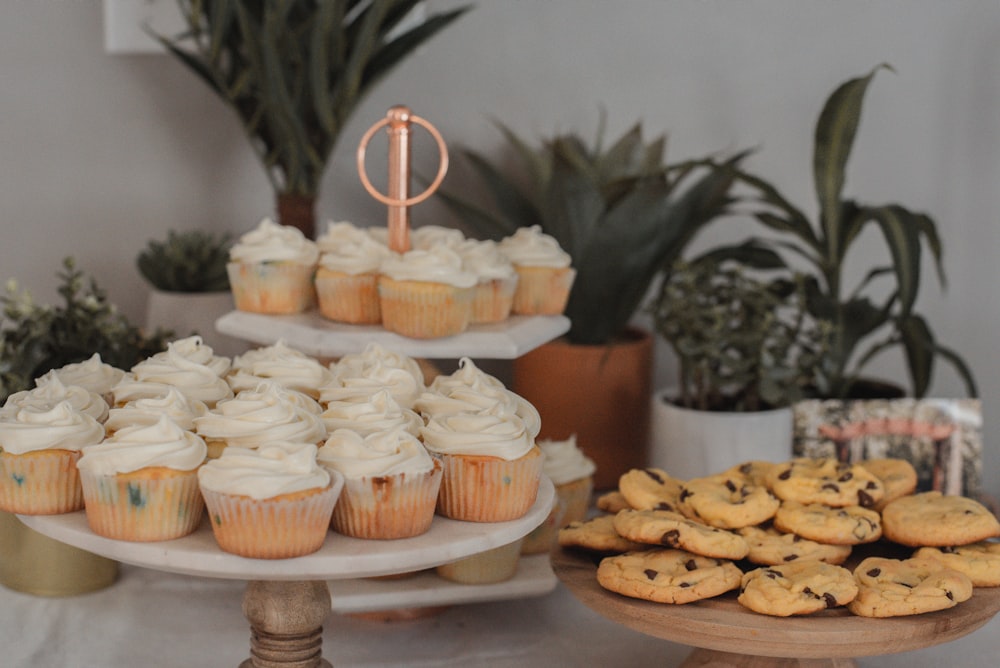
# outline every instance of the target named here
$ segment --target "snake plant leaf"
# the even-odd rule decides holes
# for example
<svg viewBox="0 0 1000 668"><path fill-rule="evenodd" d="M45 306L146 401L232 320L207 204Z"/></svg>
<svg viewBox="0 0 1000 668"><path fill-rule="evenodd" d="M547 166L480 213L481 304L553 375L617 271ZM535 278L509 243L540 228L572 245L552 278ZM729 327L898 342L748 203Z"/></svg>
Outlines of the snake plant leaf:
<svg viewBox="0 0 1000 668"><path fill-rule="evenodd" d="M519 222L509 220L494 213L469 201L440 190L435 194L459 217L461 226L465 228L467 235L483 239L499 240L514 233L518 227L522 226Z"/></svg>
<svg viewBox="0 0 1000 668"><path fill-rule="evenodd" d="M528 170L527 178L529 182L541 185L549 183L552 171L552 162L550 153L546 151L536 151L524 140L504 124L494 120L494 125L503 135L508 144L514 149L524 168Z"/></svg>
<svg viewBox="0 0 1000 668"><path fill-rule="evenodd" d="M543 218L547 221L545 231L556 239L574 259L582 254L587 240L594 232L605 209L605 202L598 184L591 175L580 171L571 156L572 149L559 151L554 145L552 174L542 205Z"/></svg>
<svg viewBox="0 0 1000 668"><path fill-rule="evenodd" d="M487 188L489 194L497 204L499 217L505 220L506 224L496 226L488 238L498 239L513 233L520 226L542 225L542 220L538 207L514 184L497 168L482 156L471 150L462 150L463 155L475 171L480 180Z"/></svg>

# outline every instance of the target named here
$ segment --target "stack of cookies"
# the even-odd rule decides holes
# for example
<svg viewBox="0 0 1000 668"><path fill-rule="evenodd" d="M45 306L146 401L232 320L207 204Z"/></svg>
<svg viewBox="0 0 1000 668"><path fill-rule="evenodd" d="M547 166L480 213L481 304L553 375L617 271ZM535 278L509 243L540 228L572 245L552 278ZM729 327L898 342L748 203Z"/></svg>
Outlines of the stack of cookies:
<svg viewBox="0 0 1000 668"><path fill-rule="evenodd" d="M558 536L561 547L590 552L600 558L596 576L601 586L622 595L664 603L684 604L738 590L738 602L751 611L774 616L803 615L843 606L856 616L879 617L913 615L952 607L972 597L974 587L1000 586L1000 543L990 540L1000 536L1000 522L987 508L973 499L930 492L916 493L917 473L905 459L885 459L846 464L833 459L800 458L781 463L750 461L714 475L683 481L658 468L634 469L621 476L618 489L597 498L598 516L563 527ZM906 558L872 556L847 562L858 545L877 555L892 553Z"/></svg>

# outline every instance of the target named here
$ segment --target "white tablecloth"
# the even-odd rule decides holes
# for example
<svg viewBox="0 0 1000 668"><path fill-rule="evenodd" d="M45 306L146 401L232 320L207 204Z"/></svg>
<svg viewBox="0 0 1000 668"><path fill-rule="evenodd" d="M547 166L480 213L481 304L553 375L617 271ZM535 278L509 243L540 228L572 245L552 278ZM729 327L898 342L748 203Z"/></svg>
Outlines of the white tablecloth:
<svg viewBox="0 0 1000 668"><path fill-rule="evenodd" d="M249 629L240 609L244 584L238 581L198 578L123 566L120 580L105 590L77 597L41 598L0 588L0 666L7 668L235 668L249 656ZM411 666L418 667L596 667L678 666L691 648L649 637L612 623L581 604L560 584L551 594L524 599L453 606L440 614L411 621L380 622L333 614L324 628L324 656L338 668ZM984 627L959 640L931 649L857 660L861 668L984 668L1000 665L1000 618L995 618Z"/></svg>

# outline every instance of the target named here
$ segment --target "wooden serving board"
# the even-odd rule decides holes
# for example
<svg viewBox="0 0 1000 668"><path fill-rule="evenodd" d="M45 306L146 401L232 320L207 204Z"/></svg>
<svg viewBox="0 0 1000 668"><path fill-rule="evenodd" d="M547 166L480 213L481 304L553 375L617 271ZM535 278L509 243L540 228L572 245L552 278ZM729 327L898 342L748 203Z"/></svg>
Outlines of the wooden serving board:
<svg viewBox="0 0 1000 668"><path fill-rule="evenodd" d="M855 662L836 660L911 651L955 640L981 627L1000 610L1000 588L976 588L972 598L951 609L919 615L882 619L857 617L844 608L823 611L809 616L782 618L753 613L737 603L735 591L716 598L683 605L664 604L626 597L602 588L596 578L597 559L583 553L560 549L552 553L553 568L557 576L582 603L610 620L651 636L713 651L694 653L684 666L853 666ZM789 657L794 661L770 661L759 657Z"/></svg>

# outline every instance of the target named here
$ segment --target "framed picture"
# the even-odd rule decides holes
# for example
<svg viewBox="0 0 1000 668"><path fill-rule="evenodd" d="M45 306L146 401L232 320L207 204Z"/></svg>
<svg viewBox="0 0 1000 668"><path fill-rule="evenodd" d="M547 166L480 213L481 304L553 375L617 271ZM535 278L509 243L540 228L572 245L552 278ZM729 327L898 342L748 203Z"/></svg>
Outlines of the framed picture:
<svg viewBox="0 0 1000 668"><path fill-rule="evenodd" d="M982 418L981 401L977 399L884 399L880 400L806 400L794 405L793 452L795 456L834 457L844 462L855 462L863 459L902 458L912 463L918 474L918 491L938 490L943 493L979 497L982 471Z"/></svg>

